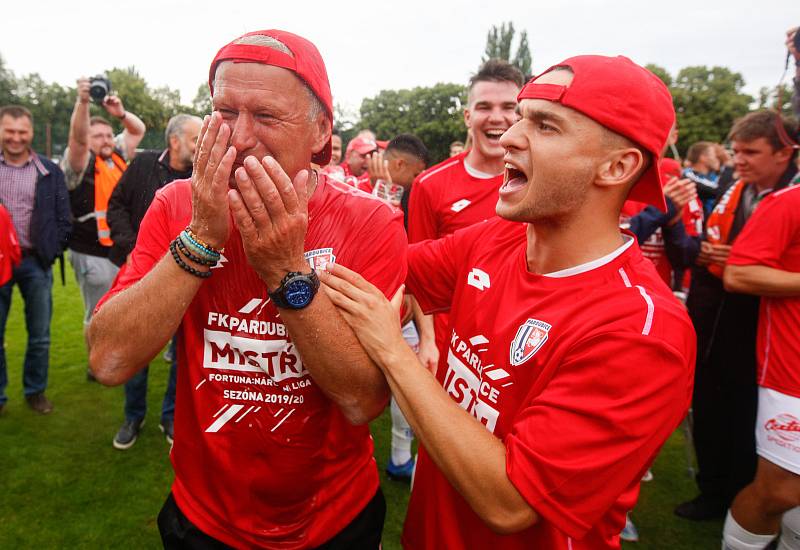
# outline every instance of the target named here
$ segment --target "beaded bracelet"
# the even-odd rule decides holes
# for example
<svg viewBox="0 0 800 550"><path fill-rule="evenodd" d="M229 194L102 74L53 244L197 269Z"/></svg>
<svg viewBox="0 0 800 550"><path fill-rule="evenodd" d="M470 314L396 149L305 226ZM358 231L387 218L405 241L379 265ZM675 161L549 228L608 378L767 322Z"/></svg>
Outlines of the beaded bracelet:
<svg viewBox="0 0 800 550"><path fill-rule="evenodd" d="M210 260L218 261L221 257L220 253L199 243L194 239L191 236L188 231L184 231L179 234L179 237L186 246L194 250L197 254Z"/></svg>
<svg viewBox="0 0 800 550"><path fill-rule="evenodd" d="M219 253L213 252L208 249L201 246L190 238L190 236L185 231L180 233L178 238L185 247L192 250L196 255L210 261L216 262L220 260L221 256Z"/></svg>
<svg viewBox="0 0 800 550"><path fill-rule="evenodd" d="M172 241L169 247L171 253L176 263L185 271L197 277L202 278L207 278L211 276L213 272L209 271L204 272L196 269L183 261L178 252L177 246L177 239Z"/></svg>
<svg viewBox="0 0 800 550"><path fill-rule="evenodd" d="M200 239L192 230L188 225L184 231L189 238L199 246L205 249L209 252L219 254L224 252L224 248L217 249L211 246Z"/></svg>
<svg viewBox="0 0 800 550"><path fill-rule="evenodd" d="M216 265L217 260L211 259L206 257L202 257L195 254L191 251L189 249L180 237L175 240L177 245L177 246L181 253L185 256L191 261L201 265L206 266L212 267Z"/></svg>

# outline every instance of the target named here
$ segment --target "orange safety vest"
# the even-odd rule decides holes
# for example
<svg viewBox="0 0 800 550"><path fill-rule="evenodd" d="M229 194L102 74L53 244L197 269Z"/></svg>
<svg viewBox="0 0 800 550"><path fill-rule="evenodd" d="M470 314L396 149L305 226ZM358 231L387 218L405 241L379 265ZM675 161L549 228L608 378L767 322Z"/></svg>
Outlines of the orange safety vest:
<svg viewBox="0 0 800 550"><path fill-rule="evenodd" d="M95 159L95 176L94 180L95 192L95 206L94 211L97 225L98 237L99 242L104 246L112 246L113 242L110 236L110 229L107 222L107 209L109 200L112 193L127 166L123 158L115 152L111 156L113 163L112 167L103 159L98 156Z"/></svg>

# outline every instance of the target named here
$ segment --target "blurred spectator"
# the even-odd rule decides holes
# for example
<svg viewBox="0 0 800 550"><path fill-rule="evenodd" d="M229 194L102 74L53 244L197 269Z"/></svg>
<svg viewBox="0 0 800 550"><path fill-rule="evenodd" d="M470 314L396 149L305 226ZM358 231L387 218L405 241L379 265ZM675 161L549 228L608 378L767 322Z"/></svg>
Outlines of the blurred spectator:
<svg viewBox="0 0 800 550"><path fill-rule="evenodd" d="M415 179L425 168L429 161L429 155L426 147L418 137L410 134L400 134L388 143L385 153L379 152L371 155L369 173L374 179L376 195L380 196L380 190L388 183L391 187L400 189L400 199L396 199L397 195L389 192L387 198L393 205L402 207L404 219L407 228L408 206L408 199L411 187ZM415 463L411 451L414 435L412 430L393 397L390 406L392 420L390 457L387 462L386 472L390 479L407 482L411 481ZM403 325L403 336L406 342L415 352L419 352L419 336L414 322L409 320ZM414 311L409 299L407 309L420 316L422 312Z"/></svg>
<svg viewBox="0 0 800 550"><path fill-rule="evenodd" d="M52 263L65 249L71 227L67 192L63 173L59 167L30 149L33 138L33 120L30 111L20 106L0 107L0 140L2 147L0 154L0 200L10 214L21 251L21 262L13 268L11 280L0 287L0 414L6 406L7 370L4 341L5 327L11 305L13 286L17 283L25 305L25 321L28 338L23 368L23 388L26 401L31 408L42 414L49 413L53 407L45 395L48 379L50 340L50 326L52 314Z"/></svg>
<svg viewBox="0 0 800 550"><path fill-rule="evenodd" d="M196 143L202 122L199 117L180 113L169 120L165 134L167 148L160 151L146 151L139 153L121 177L109 200L108 219L113 243L108 258L116 265L120 267L126 262L135 245L140 225L158 190L173 180L190 178ZM113 447L122 450L130 448L136 441L145 417L148 374L147 366L130 379L125 385L125 421L113 440ZM170 444L173 442L176 374L176 359L173 353L166 392L163 400L160 426Z"/></svg>
<svg viewBox="0 0 800 550"><path fill-rule="evenodd" d="M734 496L754 478L756 462L754 433L757 401L755 350L759 300L756 295L728 293L723 287L722 273L732 245L760 201L772 191L786 187L795 176L794 151L790 145L783 142L776 127L776 112L757 110L737 120L730 132L736 171L740 179L720 197L706 223L706 229L698 249L687 305L697 333L698 347L693 405L694 419L693 434L699 469L697 479L700 495L678 506L674 512L684 518L698 520L723 517ZM784 119L782 123L787 134L794 135L794 124Z"/></svg>
<svg viewBox="0 0 800 550"><path fill-rule="evenodd" d="M71 208L74 221L69 245L70 258L85 306L84 329L88 324L97 302L108 290L119 268L108 259L112 242L107 220L107 205L114 188L127 167L127 161L134 157L136 148L144 136L146 128L143 122L135 115L125 110L122 100L114 95L107 95L101 104L107 113L120 121L124 128L123 132L114 137L111 124L101 117L90 117L90 80L81 77L77 82L77 99L71 118L68 144L62 163L70 196ZM87 370L87 377L93 378Z"/></svg>
<svg viewBox="0 0 800 550"><path fill-rule="evenodd" d="M703 204L704 212L708 214L718 195L718 180L720 164L715 144L710 142L702 141L692 144L688 149L686 157L687 165L683 172L683 177L688 178L696 184L698 197Z"/></svg>
<svg viewBox="0 0 800 550"><path fill-rule="evenodd" d="M339 165L341 161L342 155L342 140L340 134L334 130L331 137L332 148L330 165Z"/></svg>
<svg viewBox="0 0 800 550"><path fill-rule="evenodd" d="M346 180L353 185L351 178L355 178L355 182L354 186L368 193L372 191L368 170L368 159L371 154L377 152L379 148L378 144L375 140L368 137L355 137L347 145L345 156L345 161L339 165L343 169Z"/></svg>
<svg viewBox="0 0 800 550"><path fill-rule="evenodd" d="M736 496L726 520L723 533L723 548L731 550L744 550L767 547L783 527L778 548L787 550L795 548L800 540L800 507L800 475L800 449L796 444L800 414L800 338L797 333L800 322L800 196L800 187L796 186L776 192L764 199L734 244L724 274L725 290L761 296L757 341L758 381L758 409L755 433L758 462L755 480Z"/></svg>
<svg viewBox="0 0 800 550"><path fill-rule="evenodd" d="M505 150L500 144L500 138L518 119L516 98L524 80L522 73L513 65L497 59L492 59L483 64L470 80L467 106L464 112L464 120L468 130L472 146L467 150L432 167L420 175L414 184L409 203L408 230L410 243L443 237L460 229L494 217L505 168L504 158ZM420 359L423 364L434 370L438 359L438 350L446 349L448 338L447 315L440 313L420 324Z"/></svg>
<svg viewBox="0 0 800 550"><path fill-rule="evenodd" d="M464 143L460 141L455 141L450 144L449 152L449 156L452 157L457 155L464 151Z"/></svg>
<svg viewBox="0 0 800 550"><path fill-rule="evenodd" d="M795 75L793 79L794 89L792 99L792 106L795 117L800 118L800 53L795 45L795 38L800 29L800 27L795 27L788 30L786 34L786 45L795 63Z"/></svg>

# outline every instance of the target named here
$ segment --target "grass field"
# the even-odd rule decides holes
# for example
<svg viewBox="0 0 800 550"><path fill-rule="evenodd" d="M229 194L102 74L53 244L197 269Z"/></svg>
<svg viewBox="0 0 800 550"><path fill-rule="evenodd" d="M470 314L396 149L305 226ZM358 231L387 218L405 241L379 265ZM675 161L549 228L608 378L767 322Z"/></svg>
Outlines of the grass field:
<svg viewBox="0 0 800 550"><path fill-rule="evenodd" d="M48 548L160 548L156 517L172 480L167 444L158 428L160 405L167 377L167 364L157 358L151 367L146 424L137 445L125 452L112 449L111 441L122 420L123 388L107 388L85 381L86 357L82 334L82 304L72 273L67 273L67 286L55 283L50 376L47 394L56 408L49 416L39 416L28 409L22 396L21 366L26 340L21 298L16 291L5 339L9 372L8 405L0 421L0 549ZM677 432L668 442L653 469L656 480L646 484L633 515L642 540L625 548L658 549L719 549L721 522L692 523L677 519L671 512L677 503L694 496L694 484L687 474L683 436ZM384 533L384 548L397 549L408 497L408 487L382 478L382 484L389 507ZM372 424L378 462L382 467L388 454L390 423L388 411Z"/></svg>

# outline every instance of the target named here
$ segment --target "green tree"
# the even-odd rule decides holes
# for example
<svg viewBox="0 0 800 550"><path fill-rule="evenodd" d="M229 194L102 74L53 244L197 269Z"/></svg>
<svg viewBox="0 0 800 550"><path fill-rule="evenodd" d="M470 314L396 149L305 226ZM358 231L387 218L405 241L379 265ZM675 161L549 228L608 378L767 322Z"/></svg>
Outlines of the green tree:
<svg viewBox="0 0 800 550"><path fill-rule="evenodd" d="M192 108L197 115L202 117L211 113L212 109L213 109L212 104L210 90L207 82L201 83L193 100L192 101Z"/></svg>
<svg viewBox="0 0 800 550"><path fill-rule="evenodd" d="M490 59L497 58L511 63L521 70L523 74L527 76L531 74L532 59L528 42L527 31L520 32L520 40L513 58L511 54L513 40L516 32L514 27L513 22L504 22L499 26L493 25L487 34L487 39L482 63Z"/></svg>
<svg viewBox="0 0 800 550"><path fill-rule="evenodd" d="M14 90L16 86L15 78L12 72L5 67L5 61L0 54L0 105L5 105L14 102Z"/></svg>
<svg viewBox="0 0 800 550"><path fill-rule="evenodd" d="M782 83L780 93L777 88L771 88L763 87L759 90L758 109L768 109L779 110L785 116L794 117L791 101L793 91L791 87ZM779 97L780 95L780 109L778 109Z"/></svg>
<svg viewBox="0 0 800 550"><path fill-rule="evenodd" d="M466 132L462 114L467 100L465 87L458 84L440 83L430 87L417 87L412 89L392 90L383 90L376 97L364 99L360 108L361 120L359 126L372 129L380 138L391 138L400 133L414 133L427 145L433 160L437 162L447 157L449 153L449 144L456 140L464 140Z"/></svg>
<svg viewBox="0 0 800 550"><path fill-rule="evenodd" d="M745 83L741 74L724 67L689 66L682 69L674 78L664 68L651 64L646 67L656 74L669 88L673 98L679 131L678 149L683 155L690 145L698 141L724 142L734 121L748 112L754 98L742 92Z"/></svg>

